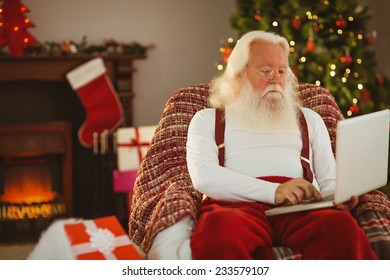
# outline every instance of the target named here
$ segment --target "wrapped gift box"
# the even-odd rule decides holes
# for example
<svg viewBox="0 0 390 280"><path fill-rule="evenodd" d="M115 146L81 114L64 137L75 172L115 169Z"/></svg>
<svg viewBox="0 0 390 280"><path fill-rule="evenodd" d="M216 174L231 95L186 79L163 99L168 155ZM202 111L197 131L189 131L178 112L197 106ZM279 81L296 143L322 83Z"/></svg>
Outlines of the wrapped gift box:
<svg viewBox="0 0 390 280"><path fill-rule="evenodd" d="M137 170L133 170L125 171L114 170L113 173L113 188L115 192L122 192L126 193L134 191L133 190L136 179L137 174Z"/></svg>
<svg viewBox="0 0 390 280"><path fill-rule="evenodd" d="M157 126L153 125L154 126L126 127L117 129L117 162L118 170L113 170L113 187L115 192L130 192L133 190L136 178L137 172L143 157L148 149L155 130Z"/></svg>
<svg viewBox="0 0 390 280"><path fill-rule="evenodd" d="M75 259L84 260L99 260L108 259L113 260L117 259L122 260L130 260L142 259L136 249L132 244L128 236L115 216L111 216L88 220L82 220L79 222L64 225L64 229L70 243L71 249Z"/></svg>
<svg viewBox="0 0 390 280"><path fill-rule="evenodd" d="M152 138L154 133L157 126L154 125L150 126L131 127L117 128L117 160L118 170L121 171L138 170L140 164L144 155L149 147Z"/></svg>

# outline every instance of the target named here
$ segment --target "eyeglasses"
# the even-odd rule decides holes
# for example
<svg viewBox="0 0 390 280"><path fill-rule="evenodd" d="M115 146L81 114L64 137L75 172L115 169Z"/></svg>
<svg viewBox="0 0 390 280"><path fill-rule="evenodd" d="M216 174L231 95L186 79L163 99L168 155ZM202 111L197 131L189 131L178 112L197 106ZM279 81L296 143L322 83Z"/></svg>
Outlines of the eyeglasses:
<svg viewBox="0 0 390 280"><path fill-rule="evenodd" d="M273 81L276 76L281 79L281 80L286 81L290 78L290 75L287 68L282 68L277 71L275 69L268 67L263 68L259 70L254 67L250 65L248 65L246 66L252 69L258 74L260 75L268 82Z"/></svg>

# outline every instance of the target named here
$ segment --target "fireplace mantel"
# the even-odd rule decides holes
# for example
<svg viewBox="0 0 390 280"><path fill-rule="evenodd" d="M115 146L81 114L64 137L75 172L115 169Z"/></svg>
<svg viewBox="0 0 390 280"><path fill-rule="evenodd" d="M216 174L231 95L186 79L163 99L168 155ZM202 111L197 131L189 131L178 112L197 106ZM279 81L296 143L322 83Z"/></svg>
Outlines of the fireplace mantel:
<svg viewBox="0 0 390 280"><path fill-rule="evenodd" d="M31 81L47 81L66 82L65 74L74 68L95 57L91 55L78 55L73 56L17 57L0 57L0 82ZM145 59L146 55L102 55L108 74L112 81L124 106L126 120L125 125L128 126L132 124L132 99L134 96L132 82L134 70L133 61L139 59Z"/></svg>

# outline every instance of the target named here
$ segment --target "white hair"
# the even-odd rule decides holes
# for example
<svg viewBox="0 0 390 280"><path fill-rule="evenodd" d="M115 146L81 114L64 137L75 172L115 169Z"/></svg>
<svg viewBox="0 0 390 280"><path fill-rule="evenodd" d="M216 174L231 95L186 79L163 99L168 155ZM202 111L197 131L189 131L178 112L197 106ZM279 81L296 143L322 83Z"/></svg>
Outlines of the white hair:
<svg viewBox="0 0 390 280"><path fill-rule="evenodd" d="M273 33L262 31L252 31L243 35L237 42L228 60L226 68L222 75L214 79L211 83L211 93L209 98L209 102L212 107L220 108L229 104L234 100L242 85L237 78L243 71L248 63L251 44L255 41L264 41L279 45L283 48L288 58L289 52L289 44L285 38ZM289 66L288 68L288 72L291 78L287 85L288 90L295 90L298 83Z"/></svg>

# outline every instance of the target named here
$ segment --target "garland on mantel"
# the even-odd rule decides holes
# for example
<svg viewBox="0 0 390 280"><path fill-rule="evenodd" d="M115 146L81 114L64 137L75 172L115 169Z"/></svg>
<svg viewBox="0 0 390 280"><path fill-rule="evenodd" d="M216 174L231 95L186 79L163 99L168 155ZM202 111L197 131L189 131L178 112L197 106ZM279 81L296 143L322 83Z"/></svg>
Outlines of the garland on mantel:
<svg viewBox="0 0 390 280"><path fill-rule="evenodd" d="M24 57L45 56L66 56L89 55L94 55L98 54L105 55L145 55L147 50L154 47L154 45L145 46L136 42L130 43L121 43L113 39L104 40L103 44L89 44L85 35L79 44L72 40L67 40L60 42L55 42L47 41L41 44L29 45L24 47ZM4 46L0 48L0 56L2 57L11 56L8 46Z"/></svg>

